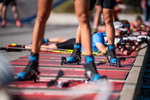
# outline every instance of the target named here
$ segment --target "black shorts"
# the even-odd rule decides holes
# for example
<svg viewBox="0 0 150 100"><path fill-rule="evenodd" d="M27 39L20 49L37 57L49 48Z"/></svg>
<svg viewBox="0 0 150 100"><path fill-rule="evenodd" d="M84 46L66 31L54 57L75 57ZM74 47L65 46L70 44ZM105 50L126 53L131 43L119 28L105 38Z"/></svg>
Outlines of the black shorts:
<svg viewBox="0 0 150 100"><path fill-rule="evenodd" d="M95 5L96 1L97 0L90 0L89 11L92 11Z"/></svg>
<svg viewBox="0 0 150 100"><path fill-rule="evenodd" d="M116 4L116 1L114 0L97 0L96 5L101 5L103 7L101 8L113 9Z"/></svg>
<svg viewBox="0 0 150 100"><path fill-rule="evenodd" d="M74 45L76 40L75 38L72 38L62 43L57 43L56 45L58 49L74 49Z"/></svg>
<svg viewBox="0 0 150 100"><path fill-rule="evenodd" d="M10 3L12 6L16 5L16 4L15 0L3 0L3 5L8 6Z"/></svg>

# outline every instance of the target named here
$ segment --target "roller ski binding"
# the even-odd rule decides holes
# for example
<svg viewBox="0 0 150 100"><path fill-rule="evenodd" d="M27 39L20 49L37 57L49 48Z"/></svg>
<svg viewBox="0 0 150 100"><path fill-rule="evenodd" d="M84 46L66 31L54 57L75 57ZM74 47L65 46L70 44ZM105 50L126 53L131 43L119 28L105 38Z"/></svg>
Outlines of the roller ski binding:
<svg viewBox="0 0 150 100"><path fill-rule="evenodd" d="M17 80L21 81L34 80L34 82L38 82L39 80L39 75L40 73L38 69L39 65L38 67L38 62L33 60L29 60L29 62L25 69L24 68L23 72L18 73L17 78ZM31 58L32 54L31 56L30 54L30 59L32 59L34 58Z"/></svg>
<svg viewBox="0 0 150 100"><path fill-rule="evenodd" d="M57 87L59 87L58 83L58 79L64 75L64 72L61 70L60 69L55 79L50 81L47 83L47 87L54 86L52 85L57 85Z"/></svg>
<svg viewBox="0 0 150 100"><path fill-rule="evenodd" d="M108 50L106 55L108 60L108 65L119 67L121 66L120 60L122 59L116 58L115 47L114 45L108 45Z"/></svg>
<svg viewBox="0 0 150 100"><path fill-rule="evenodd" d="M75 42L74 49L71 55L66 59L66 57L61 57L61 65L63 65L67 63L75 63L79 64L81 61L81 44L77 43L76 44Z"/></svg>

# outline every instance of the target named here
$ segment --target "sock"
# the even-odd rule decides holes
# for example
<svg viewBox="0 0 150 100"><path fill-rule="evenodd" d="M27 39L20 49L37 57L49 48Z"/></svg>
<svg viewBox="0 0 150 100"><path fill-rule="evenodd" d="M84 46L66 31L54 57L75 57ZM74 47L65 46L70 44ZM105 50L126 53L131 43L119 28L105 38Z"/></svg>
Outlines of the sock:
<svg viewBox="0 0 150 100"><path fill-rule="evenodd" d="M32 60L38 63L39 55L39 53L32 53L32 51L29 57L29 60Z"/></svg>
<svg viewBox="0 0 150 100"><path fill-rule="evenodd" d="M91 54L91 56L87 56L85 57L86 63L84 64L89 64L90 62L94 62L94 58Z"/></svg>
<svg viewBox="0 0 150 100"><path fill-rule="evenodd" d="M79 43L75 43L74 48L82 49L81 48L81 44Z"/></svg>
<svg viewBox="0 0 150 100"><path fill-rule="evenodd" d="M108 44L108 50L115 49L115 45L113 44Z"/></svg>
<svg viewBox="0 0 150 100"><path fill-rule="evenodd" d="M43 43L48 43L49 42L48 38L44 38Z"/></svg>

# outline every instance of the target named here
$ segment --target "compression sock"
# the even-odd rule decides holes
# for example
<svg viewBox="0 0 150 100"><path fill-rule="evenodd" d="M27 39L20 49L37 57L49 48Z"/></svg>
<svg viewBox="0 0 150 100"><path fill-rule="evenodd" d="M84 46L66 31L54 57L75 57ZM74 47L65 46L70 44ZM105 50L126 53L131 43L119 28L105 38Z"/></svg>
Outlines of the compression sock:
<svg viewBox="0 0 150 100"><path fill-rule="evenodd" d="M29 60L31 60L38 63L39 57L39 53L32 53L32 51L29 57Z"/></svg>
<svg viewBox="0 0 150 100"><path fill-rule="evenodd" d="M48 43L49 42L48 38L44 38L43 43Z"/></svg>

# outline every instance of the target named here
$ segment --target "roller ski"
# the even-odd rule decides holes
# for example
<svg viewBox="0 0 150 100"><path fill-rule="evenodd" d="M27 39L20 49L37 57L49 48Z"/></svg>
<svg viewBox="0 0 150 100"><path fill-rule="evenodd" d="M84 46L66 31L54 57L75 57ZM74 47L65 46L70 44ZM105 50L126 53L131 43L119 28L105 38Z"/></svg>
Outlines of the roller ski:
<svg viewBox="0 0 150 100"><path fill-rule="evenodd" d="M120 60L122 59L116 58L115 47L114 45L108 45L108 50L106 55L108 60L108 65L119 67L121 66Z"/></svg>
<svg viewBox="0 0 150 100"><path fill-rule="evenodd" d="M40 76L39 78L40 73L38 69L39 65L38 67L38 62L33 60L29 60L29 62L25 69L24 68L23 72L18 73L17 76L17 80L19 81L23 81L34 80L34 82L39 82L39 80ZM33 55L33 57L31 57L32 55L31 53L30 58L31 59L35 59ZM37 53L36 55L38 56Z"/></svg>
<svg viewBox="0 0 150 100"><path fill-rule="evenodd" d="M75 42L74 49L71 55L66 59L66 57L61 57L61 65L63 65L67 63L75 63L79 64L81 61L81 44L77 43L76 44Z"/></svg>
<svg viewBox="0 0 150 100"><path fill-rule="evenodd" d="M64 72L61 70L59 70L59 71L55 79L56 80L52 80L49 82L47 84L48 87L55 85L58 87L59 87L58 83L58 79L64 75Z"/></svg>

